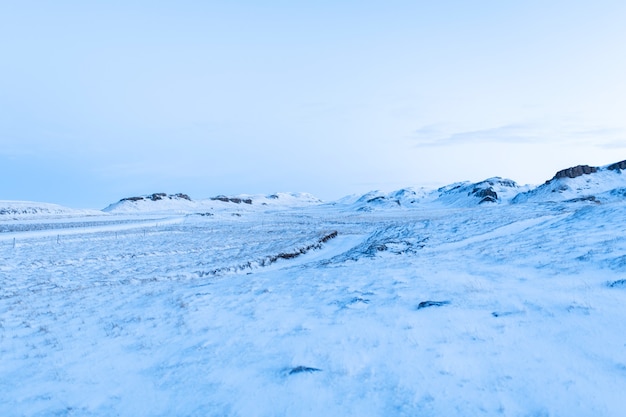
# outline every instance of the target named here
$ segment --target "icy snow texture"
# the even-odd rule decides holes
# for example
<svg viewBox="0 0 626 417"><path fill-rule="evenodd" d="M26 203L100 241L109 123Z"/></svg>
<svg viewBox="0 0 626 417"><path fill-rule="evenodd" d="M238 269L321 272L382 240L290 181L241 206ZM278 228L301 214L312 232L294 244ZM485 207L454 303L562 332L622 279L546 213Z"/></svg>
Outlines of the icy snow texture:
<svg viewBox="0 0 626 417"><path fill-rule="evenodd" d="M471 415L539 416L623 416L626 387L626 288L619 283L626 279L626 202L608 203L500 204L448 209L434 202L412 208L361 212L346 204L276 210L265 206L207 216L189 214L83 217L60 221L27 222L28 232L12 221L11 230L0 234L0 408L3 416L79 415L84 416L363 416L367 415L430 416ZM263 259L311 247L336 230L337 236L301 255L264 264Z"/></svg>

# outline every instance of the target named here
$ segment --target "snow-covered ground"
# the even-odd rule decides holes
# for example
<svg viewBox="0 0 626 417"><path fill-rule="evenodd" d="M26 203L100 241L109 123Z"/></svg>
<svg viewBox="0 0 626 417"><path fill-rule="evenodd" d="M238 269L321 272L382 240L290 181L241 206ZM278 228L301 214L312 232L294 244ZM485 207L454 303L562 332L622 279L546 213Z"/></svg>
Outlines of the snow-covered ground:
<svg viewBox="0 0 626 417"><path fill-rule="evenodd" d="M593 200L478 204L473 187L464 185L473 204L444 204L409 190L330 204L293 204L289 206L220 202L220 208L197 205L184 210L118 210L123 214L65 213L20 217L13 214L0 220L0 416L489 416L623 416L626 409L626 199L616 197L601 203Z"/></svg>

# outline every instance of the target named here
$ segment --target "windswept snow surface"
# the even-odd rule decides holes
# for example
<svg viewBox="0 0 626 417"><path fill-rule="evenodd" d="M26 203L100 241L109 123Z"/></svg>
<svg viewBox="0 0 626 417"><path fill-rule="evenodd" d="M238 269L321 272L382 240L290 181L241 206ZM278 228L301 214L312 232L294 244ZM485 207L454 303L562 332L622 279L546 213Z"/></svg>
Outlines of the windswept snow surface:
<svg viewBox="0 0 626 417"><path fill-rule="evenodd" d="M450 208L426 204L413 208L359 212L342 205L205 216L189 214L104 216L96 221L81 216L52 228L29 220L22 229L14 222L0 243L0 414L4 416L355 416L624 416L626 383L626 203L617 201L609 204L577 203L482 205L471 208Z"/></svg>

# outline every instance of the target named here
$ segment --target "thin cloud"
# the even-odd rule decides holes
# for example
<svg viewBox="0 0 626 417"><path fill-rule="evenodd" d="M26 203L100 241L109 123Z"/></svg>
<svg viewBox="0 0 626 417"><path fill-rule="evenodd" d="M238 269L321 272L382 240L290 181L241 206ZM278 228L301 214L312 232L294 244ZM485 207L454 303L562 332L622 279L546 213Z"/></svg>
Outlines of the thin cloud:
<svg viewBox="0 0 626 417"><path fill-rule="evenodd" d="M412 138L418 142L418 147L429 146L444 146L469 143L473 144L478 143L490 143L494 142L503 143L533 143L540 142L546 132L535 125L529 124L511 124L492 128L475 130L459 131L453 131L449 126L443 125L431 125L425 126L415 131Z"/></svg>
<svg viewBox="0 0 626 417"><path fill-rule="evenodd" d="M617 141L605 143L598 145L598 147L606 149L626 149L626 136L625 138L619 141Z"/></svg>
<svg viewBox="0 0 626 417"><path fill-rule="evenodd" d="M528 123L519 123L478 130L454 131L450 125L439 124L427 125L415 131L411 138L418 142L416 147L435 147L466 144L483 144L488 143L511 144L523 144L560 143L588 145L604 148L626 148L626 130L618 128L584 129L575 126L559 127L552 127L546 124Z"/></svg>

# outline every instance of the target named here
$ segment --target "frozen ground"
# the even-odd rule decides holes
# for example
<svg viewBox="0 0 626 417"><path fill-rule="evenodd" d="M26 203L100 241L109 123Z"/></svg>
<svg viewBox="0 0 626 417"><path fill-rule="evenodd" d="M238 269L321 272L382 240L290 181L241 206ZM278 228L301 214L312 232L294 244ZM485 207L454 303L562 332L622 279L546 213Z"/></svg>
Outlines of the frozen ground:
<svg viewBox="0 0 626 417"><path fill-rule="evenodd" d="M626 205L622 202L603 203L577 202L447 208L435 205L364 212L345 206L322 206L213 215L118 215L6 221L0 237L0 415L4 416L491 416L624 416L626 405Z"/></svg>

